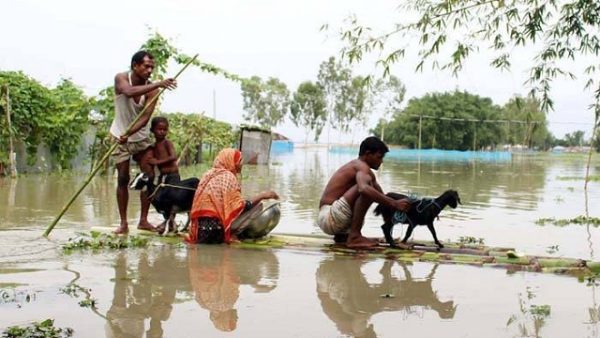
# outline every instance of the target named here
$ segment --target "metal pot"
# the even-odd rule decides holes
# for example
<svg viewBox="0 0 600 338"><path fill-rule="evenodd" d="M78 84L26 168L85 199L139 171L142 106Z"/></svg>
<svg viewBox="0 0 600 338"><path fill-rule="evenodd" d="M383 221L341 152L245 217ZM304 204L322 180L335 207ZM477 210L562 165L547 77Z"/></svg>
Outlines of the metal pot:
<svg viewBox="0 0 600 338"><path fill-rule="evenodd" d="M240 239L247 238L255 239L265 236L275 228L279 222L281 214L280 206L280 202L261 202L250 210L242 214L233 222L232 227L233 230Z"/></svg>

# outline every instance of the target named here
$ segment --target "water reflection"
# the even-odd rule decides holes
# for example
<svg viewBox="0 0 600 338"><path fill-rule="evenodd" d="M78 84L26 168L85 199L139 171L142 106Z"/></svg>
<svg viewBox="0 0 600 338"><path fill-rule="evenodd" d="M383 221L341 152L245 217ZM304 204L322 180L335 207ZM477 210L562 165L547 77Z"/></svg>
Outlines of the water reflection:
<svg viewBox="0 0 600 338"><path fill-rule="evenodd" d="M431 265L431 269L426 277L422 279L415 279L406 264L390 260L383 261L379 273L382 279L381 283L369 283L366 276L362 273L361 268L367 263L379 263L380 261L357 260L347 257L335 257L322 261L316 273L317 287L317 294L324 312L335 324L341 334L352 336L369 337L376 337L375 329L369 319L374 315L384 311L403 312L406 316L417 315L419 310L427 310L435 312L442 319L450 319L454 317L457 307L452 300L441 301L432 287L432 282L438 265ZM397 264L403 272L402 279L392 273L392 267Z"/></svg>
<svg viewBox="0 0 600 338"><path fill-rule="evenodd" d="M145 336L150 337L163 337L162 323L169 319L175 299L176 291L181 290L189 290L189 286L182 277L186 271L185 261L175 255L173 250L162 250L153 262L145 251L141 253L136 265L128 266L126 254L122 253L116 258L113 298L111 306L107 313L106 337L144 337L145 321L149 318L149 327Z"/></svg>
<svg viewBox="0 0 600 338"><path fill-rule="evenodd" d="M246 252L225 247L201 246L188 250L189 277L196 301L202 308L209 311L209 317L213 324L218 330L227 332L235 330L237 326L238 314L235 305L239 297L240 285L251 285L256 292L270 292L275 288L279 273L279 266L277 258L273 253L267 251L261 252Z"/></svg>
<svg viewBox="0 0 600 338"><path fill-rule="evenodd" d="M245 285L251 286L255 293L267 293L276 288L279 275L279 262L273 253L266 251L253 251L234 249L223 246L198 246L183 252L164 247L155 255L146 251L140 252L138 260L122 252L117 256L114 267L115 272L112 304L106 315L107 320L105 329L107 337L164 337L163 324L171 318L174 304L195 301L203 309L208 311L208 316L216 329L226 332L236 330L238 318L236 305L240 292L240 286Z"/></svg>

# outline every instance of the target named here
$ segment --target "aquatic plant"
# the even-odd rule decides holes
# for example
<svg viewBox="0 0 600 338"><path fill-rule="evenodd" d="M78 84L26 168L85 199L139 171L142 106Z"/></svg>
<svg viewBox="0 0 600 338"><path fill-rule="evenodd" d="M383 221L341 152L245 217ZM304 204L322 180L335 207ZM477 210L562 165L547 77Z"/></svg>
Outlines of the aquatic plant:
<svg viewBox="0 0 600 338"><path fill-rule="evenodd" d="M96 308L97 302L97 300L93 298L86 298L86 299L79 301L79 303L80 307L91 308Z"/></svg>
<svg viewBox="0 0 600 338"><path fill-rule="evenodd" d="M72 337L74 330L71 328L55 328L53 319L47 319L41 322L35 322L28 326L20 327L22 326L16 326L8 327L2 334L2 338L57 338Z"/></svg>
<svg viewBox="0 0 600 338"><path fill-rule="evenodd" d="M558 226L564 226L572 224L587 225L600 226L600 218L596 217L589 217L581 215L571 219L568 219L542 218L538 219L535 223L539 225L551 224Z"/></svg>
<svg viewBox="0 0 600 338"><path fill-rule="evenodd" d="M477 238L470 236L460 236L459 239L459 243L462 244L478 244L483 245L485 241L483 238Z"/></svg>
<svg viewBox="0 0 600 338"><path fill-rule="evenodd" d="M556 176L557 180L567 181L570 180L576 180L574 181L581 180L585 180L585 177L581 176ZM588 181L600 181L600 175L591 175L588 177Z"/></svg>
<svg viewBox="0 0 600 338"><path fill-rule="evenodd" d="M68 242L62 245L63 252L68 253L72 252L74 250L89 250L112 249L121 249L134 247L138 248L147 246L149 239L144 237L132 235L126 236L122 236L111 234L105 234L93 231L91 231L90 234L80 233L78 237L74 238L69 238Z"/></svg>
<svg viewBox="0 0 600 338"><path fill-rule="evenodd" d="M85 288L77 284L73 283L66 285L65 287L60 289L60 292L70 296L73 297L79 297L80 293L87 294L91 291L91 289Z"/></svg>
<svg viewBox="0 0 600 338"><path fill-rule="evenodd" d="M520 314L514 314L510 316L506 324L507 328L514 324L518 324L517 327L520 336L525 337L539 337L542 328L546 322L546 318L550 316L551 310L551 306L545 304L541 305L531 304L536 295L529 286L526 289L525 297L523 293L519 293L519 306Z"/></svg>

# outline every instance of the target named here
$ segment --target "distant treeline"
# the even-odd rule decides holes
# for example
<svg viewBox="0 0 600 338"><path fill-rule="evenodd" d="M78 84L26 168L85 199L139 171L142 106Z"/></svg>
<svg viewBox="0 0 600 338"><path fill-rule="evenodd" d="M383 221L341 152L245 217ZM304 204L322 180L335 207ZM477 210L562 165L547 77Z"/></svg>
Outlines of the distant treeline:
<svg viewBox="0 0 600 338"><path fill-rule="evenodd" d="M562 139L556 139L548 129L546 115L541 109L540 102L532 98L515 97L503 106L496 105L490 98L481 97L464 91L432 93L410 100L405 108L395 112L389 121L380 120L377 126L370 131L378 136L385 135L386 142L415 148L419 148L419 133L421 137L421 148L431 148L455 150L464 150L497 149L509 145L519 145L532 149L546 150L557 145L568 146L580 146L589 145L589 141L584 140L584 131L578 131L567 135Z"/></svg>

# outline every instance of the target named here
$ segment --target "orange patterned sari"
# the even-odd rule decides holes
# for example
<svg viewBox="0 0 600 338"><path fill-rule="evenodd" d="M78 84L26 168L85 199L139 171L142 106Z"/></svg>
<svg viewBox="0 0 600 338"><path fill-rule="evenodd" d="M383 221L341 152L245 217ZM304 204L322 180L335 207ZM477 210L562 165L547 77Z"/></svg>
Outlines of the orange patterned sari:
<svg viewBox="0 0 600 338"><path fill-rule="evenodd" d="M231 148L227 148L220 151L214 161L213 168L207 171L201 179L195 194L191 211L191 222L190 229L187 241L191 243L197 243L198 237L198 219L201 217L210 217L219 219L224 231L224 242L229 243L231 238L230 227L233 220L239 216L244 209L245 203L241 195L241 186L236 174L236 167L241 164L242 157L240 151Z"/></svg>

